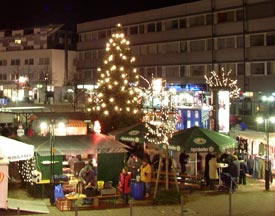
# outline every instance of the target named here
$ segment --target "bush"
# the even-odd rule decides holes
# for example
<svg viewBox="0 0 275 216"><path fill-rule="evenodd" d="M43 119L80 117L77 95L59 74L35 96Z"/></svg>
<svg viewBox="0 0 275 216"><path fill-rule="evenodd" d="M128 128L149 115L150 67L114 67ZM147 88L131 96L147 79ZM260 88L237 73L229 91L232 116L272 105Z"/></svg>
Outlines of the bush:
<svg viewBox="0 0 275 216"><path fill-rule="evenodd" d="M178 204L180 203L181 195L176 189L173 189L169 190L159 190L154 201L155 204Z"/></svg>

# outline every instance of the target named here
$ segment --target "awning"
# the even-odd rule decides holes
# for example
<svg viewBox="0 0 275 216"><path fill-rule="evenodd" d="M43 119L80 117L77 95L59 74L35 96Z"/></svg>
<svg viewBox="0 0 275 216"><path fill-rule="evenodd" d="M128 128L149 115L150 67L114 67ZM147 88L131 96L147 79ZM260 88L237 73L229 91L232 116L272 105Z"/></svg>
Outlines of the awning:
<svg viewBox="0 0 275 216"><path fill-rule="evenodd" d="M127 152L127 149L131 149L128 146L116 140L109 136L102 134L90 134L88 135L62 136L55 136L54 139L53 144L56 149L56 155L84 154L108 153L118 153ZM42 136L38 136L30 137L24 136L19 139L27 143L34 145L35 151L40 155L50 155L50 147L51 145L49 136L44 137Z"/></svg>
<svg viewBox="0 0 275 216"><path fill-rule="evenodd" d="M2 136L0 136L0 158L6 159L10 161L10 162L24 160L31 159L34 155L34 147L33 145L29 145L23 142L22 142L12 139Z"/></svg>

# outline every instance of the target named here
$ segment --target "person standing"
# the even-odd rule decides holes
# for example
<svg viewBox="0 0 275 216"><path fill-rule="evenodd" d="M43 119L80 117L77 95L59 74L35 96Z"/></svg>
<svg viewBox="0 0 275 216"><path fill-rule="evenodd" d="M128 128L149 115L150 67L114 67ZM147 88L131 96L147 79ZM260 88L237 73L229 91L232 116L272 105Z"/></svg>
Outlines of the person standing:
<svg viewBox="0 0 275 216"><path fill-rule="evenodd" d="M233 155L230 162L229 161L228 170L233 182L232 183L232 189L235 190L238 188L238 184L240 172L240 163L237 156L235 155Z"/></svg>
<svg viewBox="0 0 275 216"><path fill-rule="evenodd" d="M209 162L212 157L212 155L209 151L205 157L205 164L204 177L206 184L206 186L209 186L210 182L209 173Z"/></svg>
<svg viewBox="0 0 275 216"><path fill-rule="evenodd" d="M180 155L179 160L181 167L181 173L184 174L186 173L186 165L188 161L189 157L188 153L187 155L185 151L185 149Z"/></svg>
<svg viewBox="0 0 275 216"><path fill-rule="evenodd" d="M137 170L139 169L141 165L141 161L140 160L137 156L136 154L131 154L127 162L127 164L129 172L131 172L131 174L132 178L136 178L136 175L137 177L139 171Z"/></svg>
<svg viewBox="0 0 275 216"><path fill-rule="evenodd" d="M246 185L246 174L248 171L247 165L246 164L242 158L240 157L239 156L240 168L239 183L240 184Z"/></svg>
<svg viewBox="0 0 275 216"><path fill-rule="evenodd" d="M145 197L148 198L150 193L150 189L152 177L152 169L147 158L144 158L142 164L140 168L140 173L141 181L144 182L145 190Z"/></svg>
<svg viewBox="0 0 275 216"><path fill-rule="evenodd" d="M131 190L130 183L131 185L131 176L128 172L128 168L126 166L124 169L123 167L121 174L120 172L119 185L119 189L122 195L122 198L124 202L124 204L128 205L129 203L128 204L129 198L129 194Z"/></svg>
<svg viewBox="0 0 275 216"><path fill-rule="evenodd" d="M79 178L82 186L82 190L84 194L88 197L92 196L96 194L96 187L97 183L93 165L92 166L92 161L91 161L83 167L80 171L79 174Z"/></svg>
<svg viewBox="0 0 275 216"><path fill-rule="evenodd" d="M215 189L215 185L218 178L219 178L218 175L218 167L216 155L212 155L211 159L209 161L209 177L210 189L213 190Z"/></svg>

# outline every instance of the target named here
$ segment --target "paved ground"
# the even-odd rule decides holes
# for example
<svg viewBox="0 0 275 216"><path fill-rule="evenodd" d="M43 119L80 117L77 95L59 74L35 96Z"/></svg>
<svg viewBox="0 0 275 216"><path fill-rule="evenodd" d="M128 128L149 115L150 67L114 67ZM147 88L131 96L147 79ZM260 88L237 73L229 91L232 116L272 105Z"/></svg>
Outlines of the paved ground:
<svg viewBox="0 0 275 216"><path fill-rule="evenodd" d="M62 215L63 216L86 216L90 215L97 216L147 216L147 215L154 216L166 215L171 216L189 216L193 215L200 216L223 216L227 215L238 216L263 216L261 215L270 216L275 216L275 181L271 186L270 191L265 191L264 181L260 180L256 180L249 178L247 185L240 185L238 191L234 192L231 197L228 193L213 191L197 191L193 192L186 197L183 207L180 205L152 205L151 200L141 201L133 201L132 208L128 207L103 210L82 210L77 212L71 211L60 211L54 206L50 206L48 199L41 200L48 204L48 206L50 213L46 215L56 216ZM22 191L20 192L10 192L9 197L17 198L21 197L26 199L27 194L23 194L26 193ZM18 215L17 212L13 211L6 212L1 210L0 215ZM38 215L44 215L46 214L37 214L21 212L21 215L37 216ZM231 198L231 209L229 208L230 204L230 196Z"/></svg>

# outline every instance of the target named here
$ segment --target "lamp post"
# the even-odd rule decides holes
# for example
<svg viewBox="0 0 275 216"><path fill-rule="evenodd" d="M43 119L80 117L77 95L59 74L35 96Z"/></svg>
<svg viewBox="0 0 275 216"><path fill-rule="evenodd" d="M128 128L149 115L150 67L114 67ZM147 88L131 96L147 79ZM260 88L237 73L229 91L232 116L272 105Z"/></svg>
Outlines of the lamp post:
<svg viewBox="0 0 275 216"><path fill-rule="evenodd" d="M48 128L48 130L50 137L50 197L49 195L51 205L54 205L55 201L54 196L54 188L55 184L54 177L54 173L55 155L56 151L55 144L55 128L57 125L58 129L60 129L65 128L65 124L63 121L57 122L55 122L57 121L53 119L49 122L42 122L40 125L41 130L43 135L47 134L45 132Z"/></svg>
<svg viewBox="0 0 275 216"><path fill-rule="evenodd" d="M270 102L272 102L274 101L274 97L273 96L267 97L268 96L263 96L262 99L265 102L267 102L267 109L263 116L260 116L256 119L259 124L265 123L264 124L264 128L266 136L266 154L265 173L265 189L267 192L270 188L270 182L271 168L270 164L271 165L269 157L269 139L270 123L274 124L275 122L275 117L270 115Z"/></svg>

